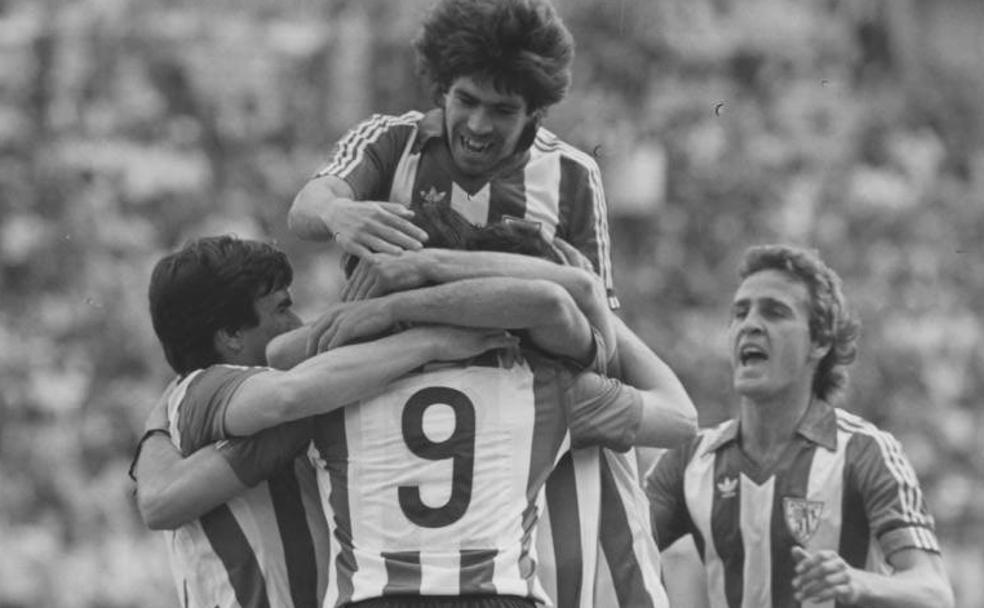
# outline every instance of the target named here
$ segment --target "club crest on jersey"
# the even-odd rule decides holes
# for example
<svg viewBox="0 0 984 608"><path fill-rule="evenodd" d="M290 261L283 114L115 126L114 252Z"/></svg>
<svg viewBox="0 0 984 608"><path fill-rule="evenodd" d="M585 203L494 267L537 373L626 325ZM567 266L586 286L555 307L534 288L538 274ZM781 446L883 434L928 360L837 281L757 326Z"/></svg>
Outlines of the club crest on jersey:
<svg viewBox="0 0 984 608"><path fill-rule="evenodd" d="M738 485L738 478L734 477L730 478L725 476L718 481L716 485L720 498L731 498L736 497Z"/></svg>
<svg viewBox="0 0 984 608"><path fill-rule="evenodd" d="M419 194L420 196L426 203L434 204L442 202L447 195L447 192L439 191L432 185L429 191L420 190Z"/></svg>
<svg viewBox="0 0 984 608"><path fill-rule="evenodd" d="M784 518L788 530L798 544L804 545L817 531L824 509L824 503L820 501L811 501L803 498L783 497Z"/></svg>

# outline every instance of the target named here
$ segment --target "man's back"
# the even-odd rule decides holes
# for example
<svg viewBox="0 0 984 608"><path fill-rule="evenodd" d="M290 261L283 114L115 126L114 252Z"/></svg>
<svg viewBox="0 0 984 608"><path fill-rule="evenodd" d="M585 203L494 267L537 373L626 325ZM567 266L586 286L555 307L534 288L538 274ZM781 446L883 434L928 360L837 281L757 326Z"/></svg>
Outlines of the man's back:
<svg viewBox="0 0 984 608"><path fill-rule="evenodd" d="M572 375L557 366L536 360L535 371L525 363L508 369L494 365L453 366L429 371L392 383L382 395L324 419L315 442L319 455L319 481L339 543L327 605L387 595L511 595L545 601L546 597L536 577L532 534L538 515L540 490L561 453L568 445L568 424L577 441L607 441L615 447L627 447L628 437L620 435L621 420L630 416L632 398L621 393L618 383L595 376L596 383Z"/></svg>

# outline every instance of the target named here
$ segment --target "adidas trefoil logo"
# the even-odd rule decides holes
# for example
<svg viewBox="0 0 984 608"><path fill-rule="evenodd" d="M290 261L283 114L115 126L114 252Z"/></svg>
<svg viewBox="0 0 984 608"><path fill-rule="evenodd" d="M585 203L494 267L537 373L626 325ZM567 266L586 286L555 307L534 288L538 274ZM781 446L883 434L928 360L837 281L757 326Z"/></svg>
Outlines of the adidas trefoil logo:
<svg viewBox="0 0 984 608"><path fill-rule="evenodd" d="M716 485L716 486L721 498L731 498L736 497L738 485L738 478L736 477L728 478L730 477L723 477Z"/></svg>
<svg viewBox="0 0 984 608"><path fill-rule="evenodd" d="M425 202L433 204L441 202L445 199L447 192L438 191L433 185L428 192L423 190L419 192L420 196Z"/></svg>

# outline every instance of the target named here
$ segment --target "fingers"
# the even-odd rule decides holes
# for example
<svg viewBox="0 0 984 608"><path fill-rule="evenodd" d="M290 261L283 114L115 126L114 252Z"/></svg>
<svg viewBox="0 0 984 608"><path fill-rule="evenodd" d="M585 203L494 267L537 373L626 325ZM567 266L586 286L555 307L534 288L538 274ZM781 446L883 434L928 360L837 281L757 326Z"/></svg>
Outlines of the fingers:
<svg viewBox="0 0 984 608"><path fill-rule="evenodd" d="M155 403L150 410L145 423L145 429L160 428L168 428L167 409L167 400L163 394Z"/></svg>
<svg viewBox="0 0 984 608"><path fill-rule="evenodd" d="M496 331L485 336L485 348L480 352L485 352L489 350L498 349L512 349L518 347L518 338L506 332L497 329Z"/></svg>
<svg viewBox="0 0 984 608"><path fill-rule="evenodd" d="M800 601L807 599L814 601L820 601L850 597L851 585L850 573L846 564L836 552L825 550L813 554L799 547L794 547L792 553L797 562L795 569L796 575L792 581L795 598Z"/></svg>
<svg viewBox="0 0 984 608"><path fill-rule="evenodd" d="M307 355L310 357L322 352L322 341L325 334L331 330L335 316L335 311L333 310L321 316L312 326L310 334L307 341Z"/></svg>
<svg viewBox="0 0 984 608"><path fill-rule="evenodd" d="M391 215L387 215L382 218L383 224L377 226L376 235L397 246L401 249L406 249L413 250L420 249L428 237L427 233L420 228L405 219Z"/></svg>
<svg viewBox="0 0 984 608"><path fill-rule="evenodd" d="M342 292L342 298L344 302L356 301L360 299L359 295L363 290L362 286L368 280L372 264L371 259L372 255L360 259L345 285Z"/></svg>
<svg viewBox="0 0 984 608"><path fill-rule="evenodd" d="M793 545L791 552L794 560L798 565L801 561L810 557L810 553L809 553L802 547L798 545Z"/></svg>

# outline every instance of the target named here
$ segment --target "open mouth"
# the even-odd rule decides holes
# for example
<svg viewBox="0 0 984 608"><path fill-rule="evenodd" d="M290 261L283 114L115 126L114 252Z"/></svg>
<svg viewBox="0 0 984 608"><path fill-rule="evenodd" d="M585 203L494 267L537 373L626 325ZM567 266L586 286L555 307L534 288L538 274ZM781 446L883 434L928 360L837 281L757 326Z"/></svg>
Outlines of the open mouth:
<svg viewBox="0 0 984 608"><path fill-rule="evenodd" d="M748 344L741 346L738 352L738 357L741 365L751 365L764 362L768 360L768 353L760 346L752 344Z"/></svg>
<svg viewBox="0 0 984 608"><path fill-rule="evenodd" d="M464 136L460 136L459 141L463 149L469 152L477 154L482 154L488 151L492 146L492 141L481 141Z"/></svg>

